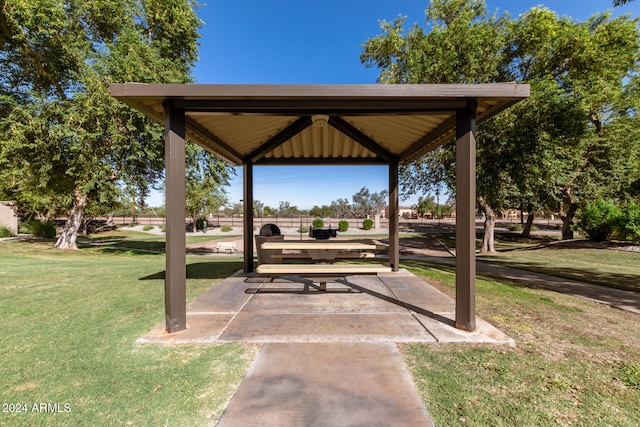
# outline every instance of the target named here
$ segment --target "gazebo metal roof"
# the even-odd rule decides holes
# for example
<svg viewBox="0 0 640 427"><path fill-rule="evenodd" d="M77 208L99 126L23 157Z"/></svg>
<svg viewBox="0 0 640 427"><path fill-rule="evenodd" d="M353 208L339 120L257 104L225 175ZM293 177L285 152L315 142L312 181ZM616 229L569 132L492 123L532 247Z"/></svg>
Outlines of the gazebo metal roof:
<svg viewBox="0 0 640 427"><path fill-rule="evenodd" d="M250 159L255 165L268 164L293 164L388 163L390 158L402 163L409 163L455 136L455 112L472 100L477 103L476 118L478 122L490 117L529 95L529 86L508 83L463 85L283 85L199 85L126 83L111 86L112 96L143 112L152 119L164 124L165 116L164 102L171 101L175 108L185 110L188 138L235 165L241 165ZM313 126L313 117L327 116L328 124Z"/></svg>
<svg viewBox="0 0 640 427"><path fill-rule="evenodd" d="M530 86L507 83L461 85L214 85L125 83L111 85L111 95L166 126L165 139L167 222L165 297L166 323L169 333L186 329L185 196L185 137L235 165L243 165L244 187L244 268L247 273L253 270L253 165L367 164L376 163L389 165L389 264L395 272L399 267L398 165L409 163L455 137L456 143L456 328L475 330L475 250L476 146L475 135L476 123L490 117L529 96Z"/></svg>

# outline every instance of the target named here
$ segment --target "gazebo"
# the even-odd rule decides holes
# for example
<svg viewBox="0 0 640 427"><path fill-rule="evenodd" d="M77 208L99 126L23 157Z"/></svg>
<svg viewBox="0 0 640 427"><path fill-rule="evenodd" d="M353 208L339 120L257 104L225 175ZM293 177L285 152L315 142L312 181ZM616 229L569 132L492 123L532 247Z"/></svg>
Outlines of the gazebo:
<svg viewBox="0 0 640 427"><path fill-rule="evenodd" d="M111 95L165 126L166 206L167 212L165 298L166 330L171 333L186 329L185 168L185 137L234 165L243 166L244 216L244 272L253 272L253 166L268 165L302 165L379 164L388 165L389 197L389 264L394 272L399 268L398 166L409 163L451 139L456 138L456 295L455 324L457 328L469 331L475 330L475 279L476 123L488 118L529 96L530 86L512 83L455 85L272 85L159 84L124 83L111 85Z"/></svg>

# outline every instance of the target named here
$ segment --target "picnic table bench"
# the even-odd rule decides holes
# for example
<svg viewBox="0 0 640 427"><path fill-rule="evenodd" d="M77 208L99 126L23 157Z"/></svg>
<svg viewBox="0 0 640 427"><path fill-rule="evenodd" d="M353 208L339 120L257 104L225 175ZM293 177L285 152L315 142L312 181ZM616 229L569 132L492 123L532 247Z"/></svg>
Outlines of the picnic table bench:
<svg viewBox="0 0 640 427"><path fill-rule="evenodd" d="M297 276L314 279L320 284L320 290L326 291L326 282L356 274L375 274L388 272L392 271L391 267L380 264L259 264L255 272L262 274L279 277L286 276Z"/></svg>

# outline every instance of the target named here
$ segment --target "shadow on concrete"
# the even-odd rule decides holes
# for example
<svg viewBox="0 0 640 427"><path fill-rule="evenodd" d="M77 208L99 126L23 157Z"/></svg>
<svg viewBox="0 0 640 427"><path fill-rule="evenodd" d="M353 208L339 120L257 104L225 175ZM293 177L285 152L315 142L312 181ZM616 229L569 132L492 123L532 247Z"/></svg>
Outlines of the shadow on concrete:
<svg viewBox="0 0 640 427"><path fill-rule="evenodd" d="M187 279L224 279L231 276L239 270L243 268L243 262L241 261L226 261L204 262L199 262L187 264L186 269L186 275ZM161 271L151 275L145 276L138 280L154 280L165 279L166 271Z"/></svg>
<svg viewBox="0 0 640 427"><path fill-rule="evenodd" d="M404 308L406 309L433 319L452 327L455 327L455 322L446 317L425 309L403 301L399 299L388 296L375 291L350 282L346 278L337 280L335 281L351 288L370 295L377 298Z"/></svg>

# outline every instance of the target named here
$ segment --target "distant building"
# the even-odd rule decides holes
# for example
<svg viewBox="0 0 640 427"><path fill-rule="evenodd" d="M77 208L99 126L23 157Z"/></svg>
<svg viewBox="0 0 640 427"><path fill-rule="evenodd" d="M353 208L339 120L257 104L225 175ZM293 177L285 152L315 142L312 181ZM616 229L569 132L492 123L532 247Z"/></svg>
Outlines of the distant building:
<svg viewBox="0 0 640 427"><path fill-rule="evenodd" d="M9 201L0 201L0 224L6 227L11 233L16 234L18 233L18 218L15 212L15 202Z"/></svg>
<svg viewBox="0 0 640 427"><path fill-rule="evenodd" d="M398 210L398 216L405 219L414 219L418 218L418 214L416 210L416 209L413 208L408 206L400 206ZM385 216L389 218L389 212L388 207L385 211Z"/></svg>

